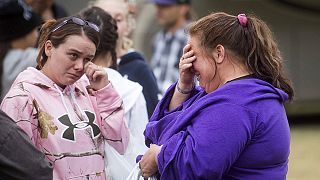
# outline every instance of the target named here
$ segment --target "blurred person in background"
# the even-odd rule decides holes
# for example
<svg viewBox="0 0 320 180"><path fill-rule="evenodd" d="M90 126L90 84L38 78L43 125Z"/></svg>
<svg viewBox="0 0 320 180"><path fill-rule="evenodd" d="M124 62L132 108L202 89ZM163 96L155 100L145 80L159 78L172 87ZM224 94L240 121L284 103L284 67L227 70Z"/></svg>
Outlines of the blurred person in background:
<svg viewBox="0 0 320 180"><path fill-rule="evenodd" d="M0 7L0 71L1 82L0 86L1 92L1 99L3 98L10 88L13 82L19 73L25 69L30 66L36 66L36 59L38 54L38 50L35 47L38 36L38 27L41 23L40 17L32 11L31 7L27 6L23 0L1 0Z"/></svg>
<svg viewBox="0 0 320 180"><path fill-rule="evenodd" d="M36 147L45 154L46 159L53 165L53 179L87 179L106 180L104 156L105 157L104 147L106 141L121 154L125 153L129 138L129 132L124 119L123 101L112 86L104 69L92 63L95 53L100 41L99 28L94 24L75 16L55 20L49 20L41 27L39 42L39 53L37 59L37 68L29 67L18 75L11 88L1 103L1 109L9 115L28 135Z"/></svg>
<svg viewBox="0 0 320 180"><path fill-rule="evenodd" d="M68 13L66 9L61 5L57 3L53 0L25 0L27 4L31 6L35 12L39 14L44 22L45 21L52 19L57 19L62 18L68 16Z"/></svg>
<svg viewBox="0 0 320 180"><path fill-rule="evenodd" d="M116 152L110 145L106 143L105 151L106 157L106 171L108 179L119 180L127 179L126 178L136 163L136 155L143 154L146 152L147 148L144 142L143 132L148 121L148 117L145 99L142 92L142 86L137 83L123 77L117 70L117 62L116 49L118 36L117 31L117 25L115 20L107 12L100 8L95 6L82 10L80 13L81 17L86 20L96 24L100 29L100 42L93 60L94 63L105 68L108 74L108 78L123 100L126 120L130 134L130 138L128 146L123 156Z"/></svg>
<svg viewBox="0 0 320 180"><path fill-rule="evenodd" d="M274 179L279 180L285 179L288 171L288 159L290 151L290 130L284 104L293 99L294 93L293 87L284 70L284 63L271 31L263 21L252 15L239 14L235 16L224 13L212 13L191 24L187 31L189 35L188 44L184 47L182 56L179 63L179 80L169 88L157 107L145 130L146 143L151 146L140 162L143 177L148 177L158 172L162 179L217 179L266 180ZM194 77L198 79L200 86L195 87Z"/></svg>
<svg viewBox="0 0 320 180"><path fill-rule="evenodd" d="M191 18L190 8L191 4L191 0L152 0L156 7L156 16L158 23L163 29L156 34L153 40L151 66L155 75L157 79L158 85L162 94L163 94L172 83L176 82L179 77L179 70L178 68L179 60L182 54L182 48L186 45L187 41L187 36L184 30L187 24L190 22Z"/></svg>
<svg viewBox="0 0 320 180"><path fill-rule="evenodd" d="M0 110L0 167L1 165L0 172L1 179L13 179L20 180L27 179L48 180L52 180L52 166L45 159L43 154L35 147L27 134L8 116L4 112Z"/></svg>
<svg viewBox="0 0 320 180"><path fill-rule="evenodd" d="M119 71L122 75L135 82L138 82L143 88L143 93L146 100L148 113L148 117L152 117L151 116L158 102L158 92L159 92L157 84L156 79L151 68L145 60L143 56L139 53L133 49L133 43L129 36L134 27L135 23L134 15L130 13L129 8L129 3L123 0L98 0L92 3L94 6L99 7L103 9L107 12L116 20L118 29L118 34L119 36L117 46L117 55L118 59Z"/></svg>

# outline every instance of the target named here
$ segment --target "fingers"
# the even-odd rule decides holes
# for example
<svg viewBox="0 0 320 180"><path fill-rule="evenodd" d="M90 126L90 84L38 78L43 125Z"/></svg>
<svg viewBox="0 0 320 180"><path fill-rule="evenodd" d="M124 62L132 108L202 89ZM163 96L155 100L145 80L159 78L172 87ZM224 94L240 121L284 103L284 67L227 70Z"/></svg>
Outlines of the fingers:
<svg viewBox="0 0 320 180"><path fill-rule="evenodd" d="M191 63L196 60L196 58L194 54L194 52L191 48L191 46L192 45L188 44L183 48L183 54L180 60L180 62L179 67L180 65L183 66L185 64Z"/></svg>
<svg viewBox="0 0 320 180"><path fill-rule="evenodd" d="M183 49L183 54L184 54L190 50L191 50L191 45L188 43Z"/></svg>
<svg viewBox="0 0 320 180"><path fill-rule="evenodd" d="M86 75L90 82L90 85L94 91L98 90L106 86L109 82L107 74L104 68L100 66L98 66L92 63L93 62L88 62L84 67L84 71Z"/></svg>
<svg viewBox="0 0 320 180"><path fill-rule="evenodd" d="M193 85L194 74L194 69L193 65L197 58L195 55L195 53L192 49L190 44L188 44L184 47L183 52L183 54L180 60L179 65L179 74L180 72L179 83L180 85L185 86L186 84L186 87Z"/></svg>
<svg viewBox="0 0 320 180"><path fill-rule="evenodd" d="M144 155L141 160L139 162L139 167L141 171L141 175L145 178L149 178L150 177L157 172L155 171L150 167L152 166L149 161L148 157L144 157Z"/></svg>
<svg viewBox="0 0 320 180"><path fill-rule="evenodd" d="M191 50L189 51L183 55L181 59L180 60L179 65L179 69L182 71L186 70L192 67L192 63L196 60L196 56L194 56L194 54L193 50Z"/></svg>
<svg viewBox="0 0 320 180"><path fill-rule="evenodd" d="M194 52L195 51L191 50L187 52L182 55L182 59L185 60L186 60L194 56Z"/></svg>
<svg viewBox="0 0 320 180"><path fill-rule="evenodd" d="M92 81L96 81L98 77L103 76L107 75L106 74L106 73L103 67L95 65L94 63L90 62L89 62L85 65L84 69L85 67L85 73L89 80Z"/></svg>

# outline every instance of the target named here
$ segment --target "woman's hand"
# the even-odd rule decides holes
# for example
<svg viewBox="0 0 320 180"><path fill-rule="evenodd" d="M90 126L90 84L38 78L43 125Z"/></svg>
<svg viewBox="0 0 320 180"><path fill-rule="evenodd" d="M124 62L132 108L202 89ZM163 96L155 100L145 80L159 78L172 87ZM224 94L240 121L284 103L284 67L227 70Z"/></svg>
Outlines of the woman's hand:
<svg viewBox="0 0 320 180"><path fill-rule="evenodd" d="M179 81L179 87L182 89L191 89L194 85L194 77L195 75L193 69L193 64L192 64L196 59L196 58L190 44L187 44L183 49L183 54L180 60L179 67L180 76Z"/></svg>
<svg viewBox="0 0 320 180"><path fill-rule="evenodd" d="M156 144L151 144L150 148L143 156L140 162L139 161L139 166L142 172L142 176L145 178L148 178L153 175L158 171L157 159L157 155L158 155L161 149L161 146L155 145Z"/></svg>
<svg viewBox="0 0 320 180"><path fill-rule="evenodd" d="M87 62L84 67L84 71L86 75L89 80L91 88L94 90L98 90L103 88L109 83L108 76L104 68L95 64L91 62Z"/></svg>

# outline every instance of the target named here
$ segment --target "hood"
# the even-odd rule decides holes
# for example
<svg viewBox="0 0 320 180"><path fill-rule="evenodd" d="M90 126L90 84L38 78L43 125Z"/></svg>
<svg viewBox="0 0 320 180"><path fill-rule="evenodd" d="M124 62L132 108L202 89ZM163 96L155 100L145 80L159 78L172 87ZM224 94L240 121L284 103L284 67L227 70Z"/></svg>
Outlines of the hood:
<svg viewBox="0 0 320 180"><path fill-rule="evenodd" d="M50 90L50 89L55 90L55 84L50 78L45 75L40 71L35 68L31 67L28 67L27 69L20 73L16 79L13 84L24 83L26 83L41 87L42 88Z"/></svg>
<svg viewBox="0 0 320 180"><path fill-rule="evenodd" d="M115 70L108 68L106 68L107 74L108 72L108 77L110 81L115 89L119 94L123 100L125 109L125 113L129 111L130 111L137 101L141 93L142 93L142 89L143 89L141 85L135 82L129 80L123 77L120 73Z"/></svg>
<svg viewBox="0 0 320 180"><path fill-rule="evenodd" d="M248 78L250 79L245 79L233 81L229 82L222 86L220 88L213 92L217 95L218 95L220 91L229 92L234 95L232 96L234 97L225 97L230 101L236 101L231 103L240 104L251 104L257 102L261 100L275 99L282 103L284 103L289 100L288 99L288 94L265 81L259 79L253 78ZM237 100L241 99L245 102L240 102ZM244 97L244 96L249 98L241 98L239 97Z"/></svg>
<svg viewBox="0 0 320 180"><path fill-rule="evenodd" d="M130 62L130 61L137 60L144 61L145 58L139 53L135 51L131 51L121 57L120 59L121 59L119 63L119 65L123 65Z"/></svg>
<svg viewBox="0 0 320 180"><path fill-rule="evenodd" d="M85 94L81 89L79 85L77 84L81 81L85 81L87 80L82 78L75 83L66 87L69 87L63 89L61 88L54 82L48 77L40 71L35 68L31 67L28 67L27 69L20 73L16 79L13 84L24 83L33 84L31 85L37 86L46 90L55 92L54 94L58 96L59 96L60 93L65 93L69 94L71 89L72 90L76 92L76 93Z"/></svg>

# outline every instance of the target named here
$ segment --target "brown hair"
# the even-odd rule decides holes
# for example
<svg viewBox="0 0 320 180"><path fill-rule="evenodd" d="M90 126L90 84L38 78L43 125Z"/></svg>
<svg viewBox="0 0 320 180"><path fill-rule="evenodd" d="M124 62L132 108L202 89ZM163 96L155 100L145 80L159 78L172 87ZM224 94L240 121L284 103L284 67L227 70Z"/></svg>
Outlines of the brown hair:
<svg viewBox="0 0 320 180"><path fill-rule="evenodd" d="M223 45L227 49L234 53L237 56L244 60L244 63L250 71L258 78L266 81L278 88L286 92L289 96L289 100L293 100L294 92L291 82L287 77L284 71L283 64L283 60L280 54L277 44L274 39L271 31L263 21L252 15L247 16L247 25L241 25L238 20L237 16L233 16L225 13L220 12L218 13L213 13L200 19L189 26L187 30L191 36L196 36L200 39L200 44L204 49L207 54L215 47L219 44Z"/></svg>
<svg viewBox="0 0 320 180"><path fill-rule="evenodd" d="M96 57L100 56L104 56L110 52L112 60L110 68L117 70L117 62L116 47L118 36L117 30L117 26L115 21L109 13L98 7L90 7L80 12L80 16L81 16L86 20L96 24L100 29L99 33L100 33L101 42L97 48L96 54Z"/></svg>
<svg viewBox="0 0 320 180"><path fill-rule="evenodd" d="M52 32L56 27L60 25L61 22L70 18L71 17L65 17L67 18L62 18L57 21L55 20L50 20L43 24L40 30L39 40L38 45L39 53L37 59L37 69L42 69L48 58L45 53L45 41L50 40L55 48L56 48L61 44L63 44L69 36L73 35L77 35L81 36L83 34L87 36L95 45L97 47L99 46L100 40L99 33L92 28L86 25L82 26L79 25L74 23L67 23L63 25L57 29L53 32Z"/></svg>

